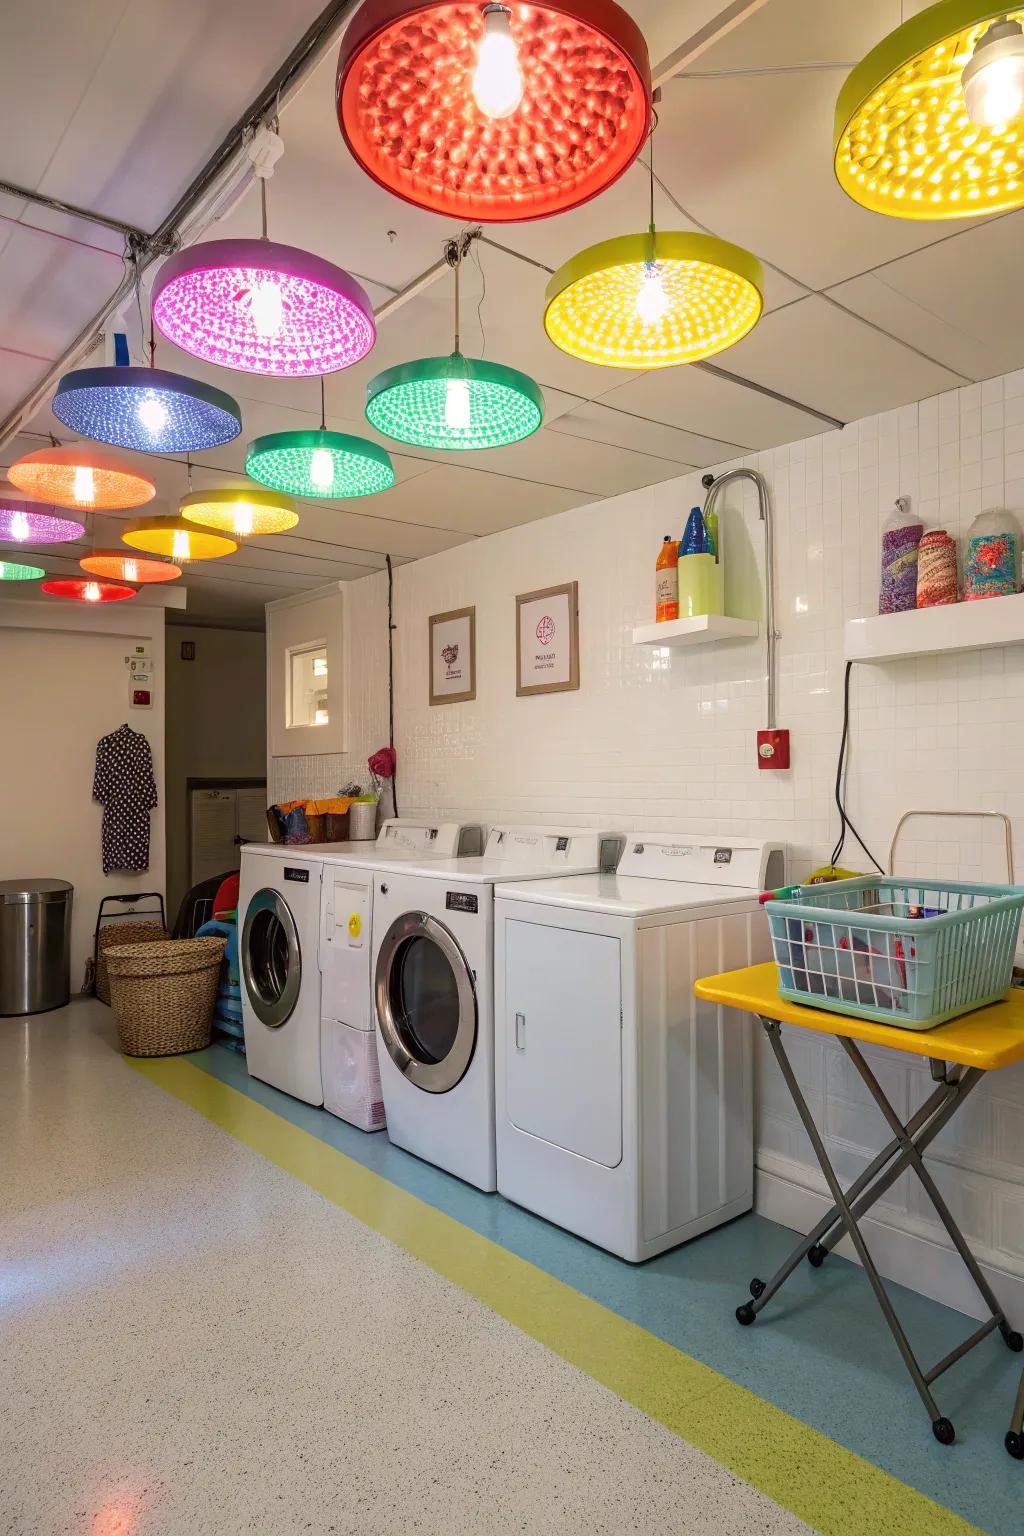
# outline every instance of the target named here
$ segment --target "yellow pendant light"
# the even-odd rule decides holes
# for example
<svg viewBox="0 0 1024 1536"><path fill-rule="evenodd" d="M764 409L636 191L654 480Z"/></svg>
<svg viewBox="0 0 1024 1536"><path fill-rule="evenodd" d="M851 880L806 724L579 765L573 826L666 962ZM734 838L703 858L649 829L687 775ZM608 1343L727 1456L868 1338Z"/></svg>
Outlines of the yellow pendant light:
<svg viewBox="0 0 1024 1536"><path fill-rule="evenodd" d="M912 220L943 220L989 215L1024 206L1024 11L967 0L943 0L911 18L884 39L849 75L836 102L834 168L839 183L852 199L872 211Z"/></svg>
<svg viewBox="0 0 1024 1536"><path fill-rule="evenodd" d="M238 547L237 542L223 534L199 528L180 518L163 516L140 519L121 531L121 541L129 546L149 554L168 556L177 563L223 557L234 553Z"/></svg>
<svg viewBox="0 0 1024 1536"><path fill-rule="evenodd" d="M548 281L544 327L554 345L573 356L592 363L629 370L666 368L707 358L738 342L755 326L763 310L764 277L760 262L745 250L710 235L660 231L627 235L597 244L573 257Z"/></svg>
<svg viewBox="0 0 1024 1536"><path fill-rule="evenodd" d="M268 535L281 533L295 526L300 520L290 497L277 491L252 486L191 492L182 499L179 510L181 515L188 523L200 525L239 536Z"/></svg>

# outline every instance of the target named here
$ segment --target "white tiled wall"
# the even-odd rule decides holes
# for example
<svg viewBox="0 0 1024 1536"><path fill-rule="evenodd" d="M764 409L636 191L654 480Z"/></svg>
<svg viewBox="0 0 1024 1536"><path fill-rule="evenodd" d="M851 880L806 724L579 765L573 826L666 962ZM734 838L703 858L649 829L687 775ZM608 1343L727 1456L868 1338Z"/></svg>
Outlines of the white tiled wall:
<svg viewBox="0 0 1024 1536"><path fill-rule="evenodd" d="M841 720L843 620L877 611L880 526L898 495L908 495L925 522L962 538L978 511L1005 506L1024 518L1024 376L1021 371L743 460L767 476L775 508L780 675L778 721L792 731L793 767L787 774L758 771L753 732L765 723L763 642L741 642L684 650L632 646L632 627L653 617L655 558L664 533L680 534L690 507L704 500L698 474L509 530L401 568L396 572L396 721L401 809L475 818L589 822L623 830L659 827L777 836L789 842L795 875L826 861L837 827L832 795ZM897 816L910 808L995 809L1011 814L1024 870L1024 647L854 669L848 803L855 823L883 864ZM955 1128L935 1145L937 1173L976 1245L997 1270L1024 1278L1024 1070L1009 1069L981 1085ZM515 594L571 579L580 587L581 687L577 693L518 699L515 692ZM880 1142L883 1124L843 1057L829 1043L793 1040L799 1071L842 1166L852 1172ZM766 1203L823 1187L773 1063L761 1062L759 1160ZM922 873L1003 878L1001 839L983 823L914 822L898 863ZM478 698L471 704L432 708L428 705L427 624L429 614L471 604L477 608ZM349 758L279 760L274 779L277 796L334 789L362 753L384 740L384 675L377 669L356 692ZM763 545L754 488L731 489L721 505L730 612L756 614ZM386 635L384 578L375 576L353 586L354 611L375 639L368 657L379 669ZM893 1189L884 1219L898 1235L940 1236L915 1190L904 1181ZM927 1089L927 1074L914 1059L883 1055L880 1066L898 1105L914 1103ZM919 1251L914 1282L966 1303L968 1295L921 1277ZM844 863L865 868L864 854L848 843Z"/></svg>

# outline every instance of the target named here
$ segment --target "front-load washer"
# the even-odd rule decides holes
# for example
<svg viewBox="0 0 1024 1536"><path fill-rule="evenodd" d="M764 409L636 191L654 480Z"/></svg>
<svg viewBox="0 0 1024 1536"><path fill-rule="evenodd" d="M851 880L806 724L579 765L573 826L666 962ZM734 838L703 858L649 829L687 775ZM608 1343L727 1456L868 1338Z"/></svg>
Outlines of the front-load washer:
<svg viewBox="0 0 1024 1536"><path fill-rule="evenodd" d="M320 922L320 1017L323 1100L325 1109L367 1132L383 1129L385 1122L373 1011L370 953L374 871L380 864L480 856L484 836L480 826L409 819L385 821L376 841L318 845L315 850L323 859Z"/></svg>
<svg viewBox="0 0 1024 1536"><path fill-rule="evenodd" d="M543 880L570 872L596 871L617 857L622 842L588 830L541 827L496 827L490 832L483 858L385 865L376 870L372 920L372 959L379 1064L389 1137L395 1144L487 1191L495 1190L493 1031L493 888L501 880Z"/></svg>
<svg viewBox="0 0 1024 1536"><path fill-rule="evenodd" d="M499 884L495 897L495 1042L497 1187L509 1199L630 1262L642 1261L751 1209L753 1199L752 1032L749 1019L694 998L695 979L771 958L771 944L759 894L784 883L784 848L777 843L654 833L631 834L616 874Z"/></svg>
<svg viewBox="0 0 1024 1536"><path fill-rule="evenodd" d="M323 1103L320 1042L320 982L318 952L323 859L310 855L305 847L248 844L242 849L238 912L242 1018L249 1074L310 1104Z"/></svg>

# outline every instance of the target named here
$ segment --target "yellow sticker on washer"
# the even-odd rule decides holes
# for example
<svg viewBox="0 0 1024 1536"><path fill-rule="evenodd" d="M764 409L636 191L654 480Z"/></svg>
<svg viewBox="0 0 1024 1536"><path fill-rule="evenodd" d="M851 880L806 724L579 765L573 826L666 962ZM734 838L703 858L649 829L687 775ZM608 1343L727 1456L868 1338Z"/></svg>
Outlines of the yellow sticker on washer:
<svg viewBox="0 0 1024 1536"><path fill-rule="evenodd" d="M362 926L361 917L358 912L353 912L348 921L348 931L354 940L360 936Z"/></svg>

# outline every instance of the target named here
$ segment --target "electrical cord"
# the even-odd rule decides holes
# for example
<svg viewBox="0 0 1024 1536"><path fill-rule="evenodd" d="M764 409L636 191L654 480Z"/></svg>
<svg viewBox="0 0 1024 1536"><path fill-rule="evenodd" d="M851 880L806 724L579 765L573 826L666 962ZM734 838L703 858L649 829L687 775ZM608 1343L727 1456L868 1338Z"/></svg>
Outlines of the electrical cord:
<svg viewBox="0 0 1024 1536"><path fill-rule="evenodd" d="M850 682L853 663L847 661L844 680L844 705L842 734L836 772L834 795L840 818L840 833L831 855L830 863L832 868L836 867L845 845L847 830L851 833L880 874L884 873L882 867L868 847L847 814L844 801L846 772L848 764L850 729Z"/></svg>
<svg viewBox="0 0 1024 1536"><path fill-rule="evenodd" d="M394 664L393 637L395 626L393 622L393 602L394 590L392 558L389 553L385 555L388 581L388 697L389 719L389 745L394 753L395 740L394 735ZM392 797L394 816L399 817L397 793L397 765L395 761L392 778Z"/></svg>

